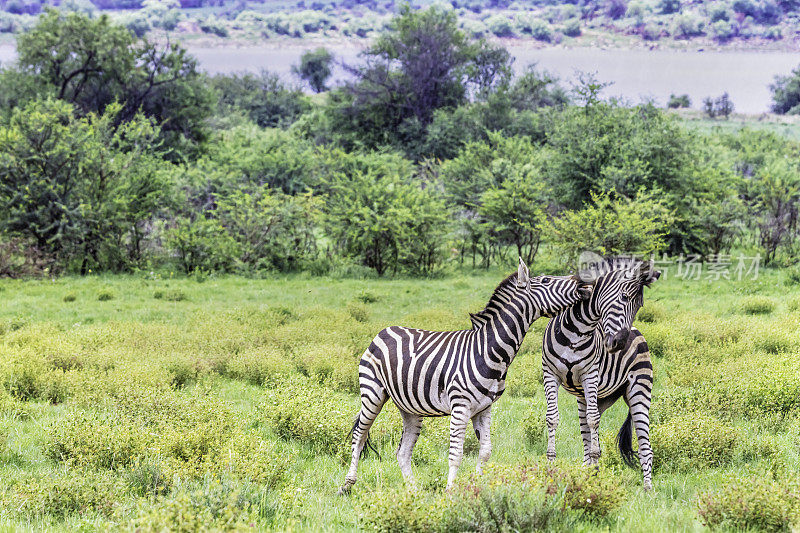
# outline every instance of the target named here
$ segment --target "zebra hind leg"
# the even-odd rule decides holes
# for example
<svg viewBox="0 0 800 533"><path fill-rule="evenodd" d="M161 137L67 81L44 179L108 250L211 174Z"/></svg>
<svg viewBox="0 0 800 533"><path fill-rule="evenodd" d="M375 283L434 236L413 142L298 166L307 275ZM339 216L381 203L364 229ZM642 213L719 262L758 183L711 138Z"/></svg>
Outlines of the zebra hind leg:
<svg viewBox="0 0 800 533"><path fill-rule="evenodd" d="M479 452L476 471L479 475L482 474L482 467L484 463L488 461L491 455L491 438L490 434L491 420L491 405L489 407L472 418L473 426L480 444Z"/></svg>
<svg viewBox="0 0 800 533"><path fill-rule="evenodd" d="M358 462L366 444L371 427L388 398L386 391L377 381L371 381L369 387L361 386L361 408L353 426L352 437L352 454L350 466L343 485L339 489L338 494L343 495L349 493L351 487L356 483Z"/></svg>
<svg viewBox="0 0 800 533"><path fill-rule="evenodd" d="M406 413L401 410L401 414L403 419L403 430L400 444L397 451L397 459L404 478L407 484L416 489L416 481L411 466L412 451L420 434L422 425L422 417L415 414Z"/></svg>
<svg viewBox="0 0 800 533"><path fill-rule="evenodd" d="M642 469L644 490L652 490L652 473L653 455L649 438L649 411L651 403L651 390L652 376L640 375L629 383L626 399L629 404L629 420L632 420L637 437L639 461ZM630 426L628 424L627 433L630 442Z"/></svg>
<svg viewBox="0 0 800 533"><path fill-rule="evenodd" d="M587 408L585 399L581 397L577 397L578 415L580 426L581 435L583 443L584 456L583 463L588 465L590 461L589 455L591 440L590 435L590 431L586 416Z"/></svg>
<svg viewBox="0 0 800 533"><path fill-rule="evenodd" d="M547 455L548 460L554 461L556 457L556 450L555 445L556 431L559 423L558 400L558 393L559 383L557 377L550 373L545 368L543 379L547 406L546 413L546 422L548 434Z"/></svg>

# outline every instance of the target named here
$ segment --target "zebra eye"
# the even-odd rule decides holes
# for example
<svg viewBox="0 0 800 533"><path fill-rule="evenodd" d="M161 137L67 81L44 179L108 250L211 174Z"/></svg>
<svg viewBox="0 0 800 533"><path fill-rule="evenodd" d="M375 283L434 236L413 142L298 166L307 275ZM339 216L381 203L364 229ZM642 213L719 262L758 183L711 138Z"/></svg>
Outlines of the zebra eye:
<svg viewBox="0 0 800 533"><path fill-rule="evenodd" d="M621 297L621 299L623 302L627 302L629 301L629 297L628 295L623 293Z"/></svg>
<svg viewBox="0 0 800 533"><path fill-rule="evenodd" d="M550 283L552 279L546 276L541 279L542 284L543 283Z"/></svg>

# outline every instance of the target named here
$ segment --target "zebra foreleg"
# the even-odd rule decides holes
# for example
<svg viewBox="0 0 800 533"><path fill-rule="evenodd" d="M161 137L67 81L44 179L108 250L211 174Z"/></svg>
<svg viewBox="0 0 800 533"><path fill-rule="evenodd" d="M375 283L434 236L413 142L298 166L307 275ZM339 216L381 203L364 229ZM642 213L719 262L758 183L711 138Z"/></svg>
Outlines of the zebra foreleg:
<svg viewBox="0 0 800 533"><path fill-rule="evenodd" d="M556 455L555 443L556 431L559 423L558 400L558 395L559 383L557 377L548 372L547 373L546 366L543 378L547 406L546 413L546 420L548 431L547 458L551 461L555 461Z"/></svg>
<svg viewBox="0 0 800 533"><path fill-rule="evenodd" d="M400 444L397 451L397 459L404 478L407 484L416 489L416 481L411 466L411 462L412 452L420 433L422 424L422 418L418 415L407 413L401 411L403 422L403 430Z"/></svg>
<svg viewBox="0 0 800 533"><path fill-rule="evenodd" d="M338 495L347 494L352 486L356 483L358 462L367 440L369 431L371 427L388 398L384 388L374 381L369 388L362 387L361 404L361 409L354 425L352 437L352 454L350 466L343 485L339 488Z"/></svg>
<svg viewBox="0 0 800 533"><path fill-rule="evenodd" d="M488 461L491 455L491 439L490 435L491 417L491 406L486 409L472 418L472 423L480 444L477 466L476 471L479 475L482 474L482 467L484 463Z"/></svg>
<svg viewBox="0 0 800 533"><path fill-rule="evenodd" d="M598 371L594 370L585 375L582 382L586 407L586 422L589 428L590 442L587 464L598 464L600 456L599 435L600 414L598 407Z"/></svg>
<svg viewBox="0 0 800 533"><path fill-rule="evenodd" d="M450 426L449 470L446 490L451 490L463 457L463 447L467 423L469 422L470 416L467 407L454 407L451 413Z"/></svg>

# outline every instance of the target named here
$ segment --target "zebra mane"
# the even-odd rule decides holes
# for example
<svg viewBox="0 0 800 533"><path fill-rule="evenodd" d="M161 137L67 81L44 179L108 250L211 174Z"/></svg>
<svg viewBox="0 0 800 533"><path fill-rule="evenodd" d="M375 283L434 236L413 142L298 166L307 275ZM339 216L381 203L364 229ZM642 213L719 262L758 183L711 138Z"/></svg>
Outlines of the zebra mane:
<svg viewBox="0 0 800 533"><path fill-rule="evenodd" d="M508 288L516 284L517 275L516 271L500 282L493 292L484 309L478 312L469 314L473 330L481 328L484 325L491 319L495 312L492 309L494 304L505 301L501 299L501 294Z"/></svg>

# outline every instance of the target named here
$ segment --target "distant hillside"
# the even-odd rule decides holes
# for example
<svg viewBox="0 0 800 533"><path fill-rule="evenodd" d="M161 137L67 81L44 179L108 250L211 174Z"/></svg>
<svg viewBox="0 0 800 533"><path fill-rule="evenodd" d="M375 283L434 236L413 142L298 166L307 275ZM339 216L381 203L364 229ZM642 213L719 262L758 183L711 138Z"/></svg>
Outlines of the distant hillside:
<svg viewBox="0 0 800 533"><path fill-rule="evenodd" d="M538 41L542 45L671 46L710 46L794 49L800 48L800 0L737 0L727 1L633 0L579 1L575 3L552 0L529 2L498 0L456 0L435 2L418 0L411 4L420 8L434 4L457 11L461 26L470 36ZM365 0L281 0L257 2L240 0L0 0L0 33L20 32L31 26L37 14L49 6L86 12L107 11L138 35L168 32L190 36L253 42L276 39L370 38L385 27L402 2Z"/></svg>

